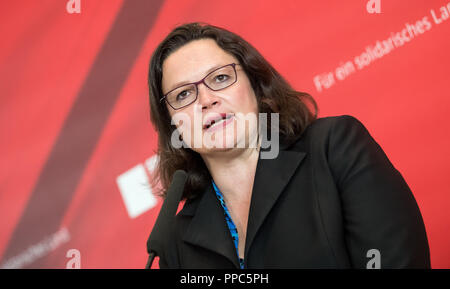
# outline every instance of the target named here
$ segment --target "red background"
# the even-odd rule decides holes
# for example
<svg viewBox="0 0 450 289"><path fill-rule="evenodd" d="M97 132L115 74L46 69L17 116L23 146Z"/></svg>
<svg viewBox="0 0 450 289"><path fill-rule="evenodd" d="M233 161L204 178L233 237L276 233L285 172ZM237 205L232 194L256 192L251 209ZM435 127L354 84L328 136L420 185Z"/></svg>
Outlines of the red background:
<svg viewBox="0 0 450 289"><path fill-rule="evenodd" d="M0 131L0 267L62 228L67 229L71 239L19 266L27 268L66 268L66 252L73 248L80 251L82 268L143 268L147 258L145 243L160 208L161 203L134 218L129 217L116 181L117 177L153 156L157 141L154 129L150 123L146 81L149 58L157 44L178 24L194 21L203 21L235 32L254 45L297 90L309 92L317 101L320 109L319 117L347 114L357 117L367 128L408 183L420 207L428 234L433 268L450 268L449 196L448 175L450 168L450 123L445 117L449 115L450 36L450 19L437 24L431 14L431 9L440 17L440 7L450 5L448 0L418 1L381 1L381 14L370 14L366 9L366 1L185 1L165 0L159 1L81 0L81 13L70 14L66 10L66 0L0 1ZM378 41L384 40L426 16L431 24L431 29L385 55L326 89L318 90L313 80L316 75L331 72L342 63L352 60Z"/></svg>

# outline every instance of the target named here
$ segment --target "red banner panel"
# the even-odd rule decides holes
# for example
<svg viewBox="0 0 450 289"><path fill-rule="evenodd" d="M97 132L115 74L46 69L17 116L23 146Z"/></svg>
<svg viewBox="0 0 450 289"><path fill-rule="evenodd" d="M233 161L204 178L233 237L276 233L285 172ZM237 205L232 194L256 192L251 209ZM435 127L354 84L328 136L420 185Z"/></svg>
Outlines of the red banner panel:
<svg viewBox="0 0 450 289"><path fill-rule="evenodd" d="M450 114L449 86L450 80L450 2L446 0L420 1L203 1L156 0L152 1L90 0L4 1L0 10L0 136L0 268L143 268L147 262L146 241L161 207L161 200L151 182L156 163L157 134L150 121L147 83L148 63L155 48L173 28L183 23L204 22L230 30L248 41L298 90L310 93L319 105L319 116L352 115L362 122L381 146L410 187L419 206L426 226L433 268L450 268L450 212L450 191L447 180L450 169L450 122L444 118Z"/></svg>

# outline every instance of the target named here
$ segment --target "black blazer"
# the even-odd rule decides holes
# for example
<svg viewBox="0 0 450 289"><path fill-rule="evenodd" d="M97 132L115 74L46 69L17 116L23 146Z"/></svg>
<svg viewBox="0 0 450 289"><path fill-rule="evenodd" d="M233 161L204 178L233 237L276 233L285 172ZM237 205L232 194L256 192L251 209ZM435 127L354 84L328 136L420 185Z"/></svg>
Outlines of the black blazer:
<svg viewBox="0 0 450 289"><path fill-rule="evenodd" d="M292 145L281 145L278 157L274 159L258 159L250 207L244 256L246 268L365 268L370 260L374 261L374 255L367 255L370 249L377 249L380 253L380 268L430 268L429 248L424 224L417 204L410 189L400 173L393 166L383 151L360 121L351 116L343 116L320 118L313 122ZM223 210L215 195L211 184L201 196L186 203L176 217L170 237L160 258L160 268L240 268L235 248L224 217Z"/></svg>

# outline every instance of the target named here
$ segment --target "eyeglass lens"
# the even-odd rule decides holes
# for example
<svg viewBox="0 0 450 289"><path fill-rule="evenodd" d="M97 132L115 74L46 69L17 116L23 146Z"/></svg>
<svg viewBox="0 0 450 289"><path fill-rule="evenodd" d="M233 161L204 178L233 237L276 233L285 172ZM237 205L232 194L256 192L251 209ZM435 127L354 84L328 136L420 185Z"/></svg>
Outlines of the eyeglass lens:
<svg viewBox="0 0 450 289"><path fill-rule="evenodd" d="M236 73L234 68L232 65L228 65L214 71L206 76L204 80L204 84L211 90L216 91L224 89L233 84L236 80ZM197 85L193 84L189 84L180 87L170 92L166 97L167 100L172 107L176 109L181 108L190 104L196 100L198 91L197 90Z"/></svg>

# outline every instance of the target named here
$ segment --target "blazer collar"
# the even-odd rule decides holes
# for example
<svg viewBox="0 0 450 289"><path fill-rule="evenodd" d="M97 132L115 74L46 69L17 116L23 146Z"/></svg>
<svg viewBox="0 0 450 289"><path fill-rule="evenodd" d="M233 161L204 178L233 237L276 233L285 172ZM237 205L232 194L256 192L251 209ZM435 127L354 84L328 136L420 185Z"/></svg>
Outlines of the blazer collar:
<svg viewBox="0 0 450 289"><path fill-rule="evenodd" d="M235 247L227 226L223 210L217 198L213 189L212 184L210 184L204 192L195 209L193 204L187 206L180 211L177 216L194 214L188 228L182 237L185 242L205 248L226 257L239 269L238 259Z"/></svg>
<svg viewBox="0 0 450 289"><path fill-rule="evenodd" d="M298 148L281 143L278 156L274 159L261 159L261 153L258 161L255 176L250 206L244 257L246 258L253 241L261 226L296 170L307 153ZM215 195L212 185L211 183L204 192L202 196L195 201L186 204L177 216L183 215L187 216L189 215L193 216L189 226L184 235L183 240L194 245L202 247L215 252L226 257L239 269L239 265L235 247L227 226L221 205Z"/></svg>

